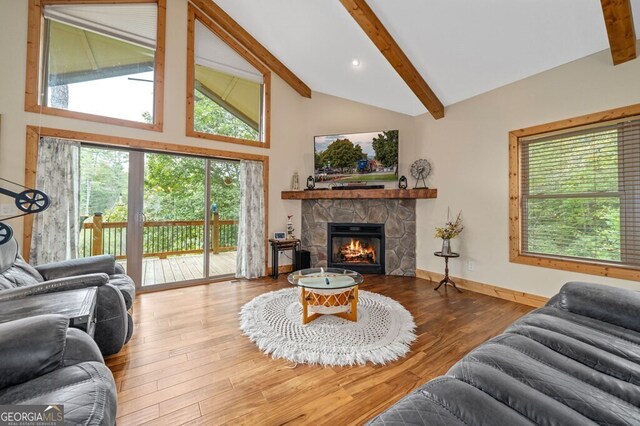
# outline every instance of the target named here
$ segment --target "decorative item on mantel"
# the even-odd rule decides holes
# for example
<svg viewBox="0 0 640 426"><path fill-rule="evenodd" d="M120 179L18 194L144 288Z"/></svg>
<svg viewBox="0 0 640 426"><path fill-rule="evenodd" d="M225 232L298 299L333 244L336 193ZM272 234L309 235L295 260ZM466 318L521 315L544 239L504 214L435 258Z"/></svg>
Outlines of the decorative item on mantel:
<svg viewBox="0 0 640 426"><path fill-rule="evenodd" d="M287 224L287 239L290 240L296 239L293 233L294 231L292 220L293 215L288 215Z"/></svg>
<svg viewBox="0 0 640 426"><path fill-rule="evenodd" d="M444 227L435 227L435 238L442 238L442 249L441 251L443 255L448 255L452 254L450 242L451 239L457 237L461 233L464 228L462 222L461 211L459 212L455 221L453 223L450 219L450 212L448 208L447 217L447 221Z"/></svg>
<svg viewBox="0 0 640 426"><path fill-rule="evenodd" d="M404 175L400 177L398 184L398 188L401 189L407 189L408 185L408 184L406 176L405 177Z"/></svg>
<svg viewBox="0 0 640 426"><path fill-rule="evenodd" d="M296 170L293 174L291 182L291 189L292 191L296 191L300 189L299 186L299 175L297 171Z"/></svg>
<svg viewBox="0 0 640 426"><path fill-rule="evenodd" d="M313 176L310 175L307 179L307 181L306 186L308 190L313 190L315 187L315 181L313 177Z"/></svg>
<svg viewBox="0 0 640 426"><path fill-rule="evenodd" d="M430 174L431 170L431 165L428 160L424 159L418 159L411 164L410 171L412 177L416 179L416 183L414 188L419 188L419 182L422 181L422 188L428 188L425 181L426 177Z"/></svg>

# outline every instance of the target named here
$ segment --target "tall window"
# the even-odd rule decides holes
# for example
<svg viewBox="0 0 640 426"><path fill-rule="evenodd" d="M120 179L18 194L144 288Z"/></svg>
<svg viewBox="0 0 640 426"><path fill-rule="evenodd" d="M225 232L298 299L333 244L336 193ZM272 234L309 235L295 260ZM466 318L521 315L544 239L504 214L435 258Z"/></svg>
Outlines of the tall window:
<svg viewBox="0 0 640 426"><path fill-rule="evenodd" d="M189 33L189 84L188 91L190 95L187 103L188 135L193 136L264 147L268 147L268 100L269 71L239 44L225 33L205 15L190 6Z"/></svg>
<svg viewBox="0 0 640 426"><path fill-rule="evenodd" d="M139 127L152 127L161 122L160 99L162 66L158 67L159 55L158 30L160 3L97 3L90 0L83 3L65 2L52 0L43 2L43 6L32 4L32 18L41 17L41 43L40 80L27 77L27 110L109 122L126 125L126 122L140 123ZM36 48L30 47L30 59Z"/></svg>
<svg viewBox="0 0 640 426"><path fill-rule="evenodd" d="M562 261L626 268L640 268L640 117L635 116L619 120L546 133L519 137L516 144L518 164L517 206L520 214L512 214L512 221L517 220L519 247L512 247L512 257L546 258L552 261L547 266L568 266ZM584 272L596 271L586 268L576 268Z"/></svg>

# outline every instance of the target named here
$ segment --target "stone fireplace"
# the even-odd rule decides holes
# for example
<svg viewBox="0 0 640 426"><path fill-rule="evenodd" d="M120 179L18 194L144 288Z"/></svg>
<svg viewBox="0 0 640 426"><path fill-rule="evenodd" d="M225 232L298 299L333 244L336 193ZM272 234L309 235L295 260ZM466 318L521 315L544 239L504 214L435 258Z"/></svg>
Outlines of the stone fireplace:
<svg viewBox="0 0 640 426"><path fill-rule="evenodd" d="M302 223L301 236L302 248L310 251L312 267L326 267L330 264L349 269L366 268L375 265L376 270L368 270L363 273L383 273L389 275L416 276L416 228L415 199L303 199L302 204ZM358 231L363 231L369 240L363 241L346 234L359 227ZM381 243L369 238L374 232L372 226L378 228ZM330 224L343 227L336 229L338 235L330 239ZM370 254L371 250L376 251L375 255ZM377 259L373 262L371 256Z"/></svg>

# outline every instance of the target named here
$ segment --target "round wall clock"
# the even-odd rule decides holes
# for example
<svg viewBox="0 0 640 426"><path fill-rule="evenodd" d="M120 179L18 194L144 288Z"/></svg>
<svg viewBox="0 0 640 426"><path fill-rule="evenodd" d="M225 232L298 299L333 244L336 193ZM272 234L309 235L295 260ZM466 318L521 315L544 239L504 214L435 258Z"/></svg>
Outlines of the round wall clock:
<svg viewBox="0 0 640 426"><path fill-rule="evenodd" d="M418 188L419 181L422 181L422 187L427 188L425 180L428 175L430 174L431 170L431 164L425 159L418 159L411 165L410 170L412 177L416 179L416 184L413 188Z"/></svg>

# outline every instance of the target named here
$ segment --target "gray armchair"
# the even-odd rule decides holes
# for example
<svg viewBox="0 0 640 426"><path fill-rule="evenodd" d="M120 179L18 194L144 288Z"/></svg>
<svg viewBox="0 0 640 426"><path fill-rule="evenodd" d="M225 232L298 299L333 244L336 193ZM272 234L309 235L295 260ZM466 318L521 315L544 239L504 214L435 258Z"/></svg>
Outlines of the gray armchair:
<svg viewBox="0 0 640 426"><path fill-rule="evenodd" d="M133 282L124 272L121 266L115 263L115 257L108 255L97 256L54 263L34 267L25 262L19 253L17 242L13 239L0 247L0 300L13 300L33 295L74 289L91 286L98 287L96 322L94 338L103 355L110 355L118 352L131 337L133 329L133 323L130 312L135 296L135 287Z"/></svg>
<svg viewBox="0 0 640 426"><path fill-rule="evenodd" d="M64 406L65 424L104 425L115 425L117 403L117 395L115 383L111 373L104 363L98 348L88 335L77 329L68 328L68 320L60 315L42 315L0 324L0 405L39 405L60 404Z"/></svg>

